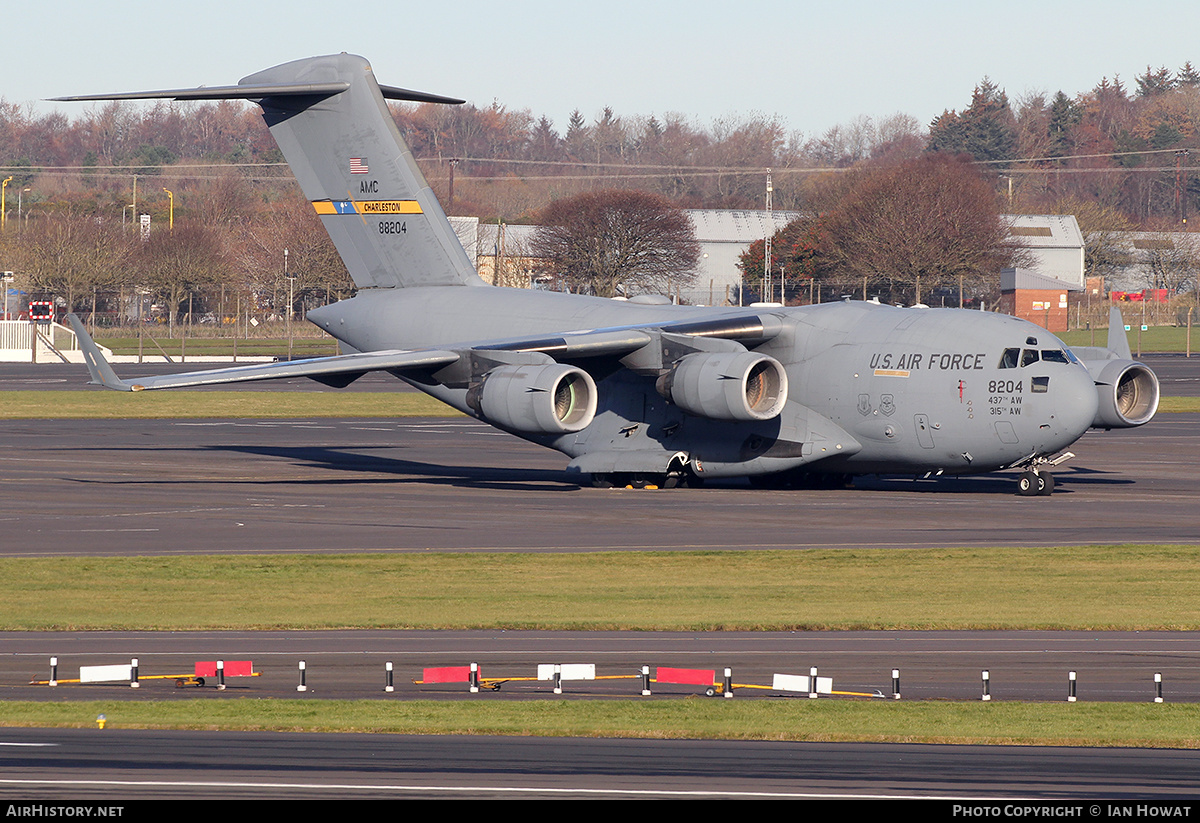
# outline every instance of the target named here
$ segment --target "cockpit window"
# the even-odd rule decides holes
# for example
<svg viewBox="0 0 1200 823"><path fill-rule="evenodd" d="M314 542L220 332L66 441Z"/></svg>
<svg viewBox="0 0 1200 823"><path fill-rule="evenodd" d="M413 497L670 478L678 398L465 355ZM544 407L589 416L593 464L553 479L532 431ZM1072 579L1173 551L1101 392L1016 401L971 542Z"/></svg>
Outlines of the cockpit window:
<svg viewBox="0 0 1200 823"><path fill-rule="evenodd" d="M1008 348L1003 352L999 366L1000 369L1009 369L1017 367L1020 353L1020 350L1016 348Z"/></svg>
<svg viewBox="0 0 1200 823"><path fill-rule="evenodd" d="M1065 353L1061 350L1042 350L1041 355L1042 360L1046 362L1061 363L1065 364L1069 362Z"/></svg>
<svg viewBox="0 0 1200 823"><path fill-rule="evenodd" d="M1021 355L1021 368L1030 365L1039 361L1039 351L1031 349L1025 349Z"/></svg>

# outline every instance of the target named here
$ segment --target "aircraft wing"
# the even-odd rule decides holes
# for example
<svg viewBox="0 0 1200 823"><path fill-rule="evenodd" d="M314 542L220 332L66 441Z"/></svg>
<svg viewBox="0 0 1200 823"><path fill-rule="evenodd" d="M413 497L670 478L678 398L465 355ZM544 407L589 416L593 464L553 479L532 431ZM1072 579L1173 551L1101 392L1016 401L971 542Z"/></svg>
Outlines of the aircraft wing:
<svg viewBox="0 0 1200 823"><path fill-rule="evenodd" d="M773 315L740 312L703 318L570 331L528 338L513 338L468 344L469 349L485 351L492 350L543 352L557 359L563 358L629 354L651 343L655 331L688 337L725 339L749 345L756 345L777 336L783 328L782 322Z"/></svg>
<svg viewBox="0 0 1200 823"><path fill-rule="evenodd" d="M473 342L456 345L452 349L400 350L376 351L307 359L282 363L257 364L166 375L146 376L129 382L118 377L76 315L68 313L67 318L77 335L93 384L120 391L136 391L200 386L285 378L307 377L338 386L346 385L354 377L370 371L403 371L444 367L457 362L470 352L504 351L540 353L557 360L629 354L648 345L655 331L697 338L717 338L752 344L774 337L782 327L777 318L767 315L737 313L726 316L622 327L579 330L535 337Z"/></svg>
<svg viewBox="0 0 1200 823"><path fill-rule="evenodd" d="M130 391L188 387L295 377L308 377L316 379L355 375L378 370L406 370L441 367L458 361L459 353L437 350L404 351L400 350L371 352L316 358L280 363L257 364L179 374L141 377L132 382L119 379L76 315L70 313L67 318L77 334L93 383L113 390Z"/></svg>

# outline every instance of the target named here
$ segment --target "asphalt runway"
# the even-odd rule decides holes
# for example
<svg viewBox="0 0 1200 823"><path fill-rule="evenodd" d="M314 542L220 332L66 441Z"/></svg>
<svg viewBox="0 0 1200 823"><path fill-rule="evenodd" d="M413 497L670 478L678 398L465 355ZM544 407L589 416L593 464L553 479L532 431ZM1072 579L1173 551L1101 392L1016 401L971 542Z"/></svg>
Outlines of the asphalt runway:
<svg viewBox="0 0 1200 823"><path fill-rule="evenodd" d="M1013 472L959 479L859 478L852 489L818 490L754 490L743 482L673 490L596 489L580 486L564 472L566 458L469 419L153 420L16 420L0 424L0 556L322 553L374 551L594 551L598 550L1077 545L1132 543L1195 543L1200 533L1200 485L1195 482L1196 455L1200 455L1200 414L1163 414L1141 429L1089 433L1073 447L1076 457L1056 470L1057 488L1050 497L1019 498Z"/></svg>
<svg viewBox="0 0 1200 823"><path fill-rule="evenodd" d="M114 805L142 799L643 799L940 799L920 809L952 816L980 815L1092 817L1134 816L1138 799L1155 807L1137 816L1190 816L1200 752L1187 751L710 741L374 735L112 730L0 729L0 791L12 816L31 804L77 799ZM966 812L955 814L951 798L974 801ZM114 816L131 816L144 809L136 807Z"/></svg>

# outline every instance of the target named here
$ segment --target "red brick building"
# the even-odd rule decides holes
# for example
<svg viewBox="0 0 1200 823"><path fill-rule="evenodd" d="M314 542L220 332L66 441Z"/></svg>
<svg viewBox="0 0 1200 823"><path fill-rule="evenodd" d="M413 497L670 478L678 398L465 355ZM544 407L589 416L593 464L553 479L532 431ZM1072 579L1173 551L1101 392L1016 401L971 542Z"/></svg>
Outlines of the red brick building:
<svg viewBox="0 0 1200 823"><path fill-rule="evenodd" d="M1065 332L1068 327L1068 307L1071 301L1070 293L1084 291L1084 266L1083 237L1073 215L1009 215L1010 238L1025 245L1031 258L1028 266L1003 270L1001 274L1001 297L1000 310L1041 326L1054 333Z"/></svg>

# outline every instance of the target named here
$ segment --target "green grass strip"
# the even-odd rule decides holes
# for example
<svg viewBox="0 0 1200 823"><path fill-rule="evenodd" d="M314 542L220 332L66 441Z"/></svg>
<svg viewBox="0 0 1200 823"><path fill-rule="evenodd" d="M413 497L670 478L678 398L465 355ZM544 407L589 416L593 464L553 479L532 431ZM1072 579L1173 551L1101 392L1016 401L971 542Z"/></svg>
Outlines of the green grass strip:
<svg viewBox="0 0 1200 823"><path fill-rule="evenodd" d="M0 559L5 595L0 601L0 630L143 630L330 629L337 628L571 630L1200 630L1200 546L1127 545L1050 548L996 548L692 552L510 553L423 553L293 556L220 556Z"/></svg>
<svg viewBox="0 0 1200 823"><path fill-rule="evenodd" d="M256 356L288 356L289 344L287 337L261 338L239 338L236 342L236 351L232 337L188 336L185 341L182 337L168 337L155 334L144 338L141 342L140 351L145 357L160 357L163 351L172 357L223 356L232 356L236 353L239 357ZM337 343L330 337L297 337L292 340L291 353L293 357L328 356L339 353ZM107 337L102 335L95 339L99 345L109 349L117 356L131 356L139 354L139 341L136 336L122 337Z"/></svg>
<svg viewBox="0 0 1200 823"><path fill-rule="evenodd" d="M1185 352L1189 350L1189 329L1185 326L1150 326L1144 331L1140 331L1141 317L1140 309L1136 311L1131 307L1125 307L1123 311L1125 321L1131 328L1126 334L1131 350L1136 354L1139 350L1143 353ZM1075 330L1055 335L1069 346L1096 346L1103 347L1107 345L1108 328L1098 328L1094 330ZM1199 327L1191 329L1190 350L1194 356L1200 349L1200 325L1194 318L1193 323Z"/></svg>
<svg viewBox="0 0 1200 823"><path fill-rule="evenodd" d="M461 416L460 412L426 395L416 392L340 392L336 390L313 392L261 391L186 391L121 392L98 390L79 391L0 391L0 419L182 419L215 418L267 419L290 418L331 418Z"/></svg>
<svg viewBox="0 0 1200 823"><path fill-rule="evenodd" d="M972 744L1200 748L1200 704L967 702L806 699L619 699L579 701L550 698L517 702L490 700L486 696L465 700L380 700L358 701L245 698L236 699L198 698L164 701L0 702L0 726L95 727L98 714L106 715L106 728L203 729L428 734L456 734L693 739L901 742Z"/></svg>
<svg viewBox="0 0 1200 823"><path fill-rule="evenodd" d="M0 419L175 419L220 418L264 419L273 418L340 418L440 416L460 416L459 412L426 395L415 392L343 392L333 389L314 392L191 391L114 392L98 390L0 391ZM1158 410L1163 413L1200 412L1200 397L1163 397Z"/></svg>
<svg viewBox="0 0 1200 823"><path fill-rule="evenodd" d="M1200 412L1200 397L1195 396L1179 397L1161 397L1158 411L1162 413L1193 413Z"/></svg>

